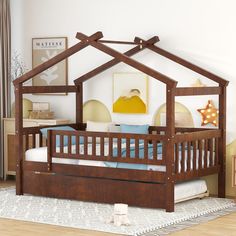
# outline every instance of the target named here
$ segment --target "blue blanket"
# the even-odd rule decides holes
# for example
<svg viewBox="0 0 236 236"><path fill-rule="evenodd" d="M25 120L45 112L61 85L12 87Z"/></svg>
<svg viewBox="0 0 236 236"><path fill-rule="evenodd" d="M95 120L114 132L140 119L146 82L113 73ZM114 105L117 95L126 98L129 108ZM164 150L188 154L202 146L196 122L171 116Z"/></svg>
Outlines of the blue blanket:
<svg viewBox="0 0 236 236"><path fill-rule="evenodd" d="M118 168L134 169L141 170L147 170L148 166L147 164L141 164L117 162L104 162L107 167ZM139 158L142 159L144 158L144 143L141 143L139 146ZM148 144L148 157L149 159L153 159L153 144ZM135 145L130 145L130 157L133 158L135 157ZM162 143L158 143L157 146L157 154L162 154ZM121 155L122 157L126 157L126 153L127 151L126 147L123 147L121 150ZM117 148L113 148L113 156L115 159L118 155L118 150ZM160 159L162 158L157 158Z"/></svg>
<svg viewBox="0 0 236 236"><path fill-rule="evenodd" d="M139 158L142 159L144 158L144 143L143 143L139 145ZM152 159L153 155L153 144L148 144L148 158L151 159ZM130 157L133 158L135 157L135 145L131 145L130 148ZM162 143L158 143L157 146L157 154L162 154ZM126 147L123 147L121 151L121 155L122 157L126 157L126 153L127 151ZM113 150L113 157L117 157L118 155L118 150L119 149L115 148Z"/></svg>

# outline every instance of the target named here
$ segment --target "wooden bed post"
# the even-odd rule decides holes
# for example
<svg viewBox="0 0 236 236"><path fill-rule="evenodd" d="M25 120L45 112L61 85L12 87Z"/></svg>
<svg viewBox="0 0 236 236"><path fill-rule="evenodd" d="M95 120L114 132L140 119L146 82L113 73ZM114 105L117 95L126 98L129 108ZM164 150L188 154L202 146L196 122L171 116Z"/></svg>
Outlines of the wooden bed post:
<svg viewBox="0 0 236 236"><path fill-rule="evenodd" d="M166 132L167 140L165 148L166 152L165 159L166 157L166 211L169 212L173 212L174 210L174 143L173 141L175 133L175 123L174 125L175 117L175 101L174 88L170 86L166 85L166 125L167 127Z"/></svg>
<svg viewBox="0 0 236 236"><path fill-rule="evenodd" d="M76 94L76 124L81 123L83 123L83 83L81 82L76 85L77 89Z"/></svg>
<svg viewBox="0 0 236 236"><path fill-rule="evenodd" d="M225 197L225 182L226 162L226 86L221 86L222 90L222 92L219 96L219 129L220 129L222 133L221 138L219 138L219 158L220 170L218 176L218 197Z"/></svg>
<svg viewBox="0 0 236 236"><path fill-rule="evenodd" d="M22 84L17 84L15 87L15 130L16 136L15 140L16 158L16 194L18 195L22 195L23 193L23 172L22 174L23 168L22 169L23 160L23 132L22 134L23 126L23 111L22 107L23 97L22 88Z"/></svg>

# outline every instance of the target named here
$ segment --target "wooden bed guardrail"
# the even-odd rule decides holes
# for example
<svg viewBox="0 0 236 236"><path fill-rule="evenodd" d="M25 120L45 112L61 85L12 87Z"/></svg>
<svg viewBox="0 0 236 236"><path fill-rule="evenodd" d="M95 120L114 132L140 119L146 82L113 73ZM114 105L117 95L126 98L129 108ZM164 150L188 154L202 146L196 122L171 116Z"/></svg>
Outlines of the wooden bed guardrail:
<svg viewBox="0 0 236 236"><path fill-rule="evenodd" d="M164 165L165 163L164 158L158 158L158 152L165 153L165 144L167 137L162 135L142 134L134 134L94 132L82 131L70 131L48 130L48 139L51 143L47 145L51 151L49 151L49 156L59 158L81 159L88 160L94 160L114 162L121 162L141 164ZM56 145L56 140L60 142L60 146ZM83 141L82 145L80 142L81 138ZM74 148L72 151L72 144L74 144ZM161 141L162 145L157 146ZM163 149L161 151L157 149ZM65 142L65 137L66 139L66 145Z"/></svg>
<svg viewBox="0 0 236 236"><path fill-rule="evenodd" d="M203 176L207 174L211 174L216 173L219 169L219 138L221 138L221 130L217 129L211 130L199 131L195 133L177 134L174 139L175 145L175 170L176 180L181 179L181 180L191 178L194 174L197 177Z"/></svg>
<svg viewBox="0 0 236 236"><path fill-rule="evenodd" d="M52 160L51 161L52 156L56 158L63 158L89 160L94 160L114 162L121 162L139 164L162 165L166 165L165 152L166 154L165 146L168 138L164 135L148 135L132 134L110 133L79 131L69 131L49 130L48 135L50 142L48 145L48 162L51 166ZM177 134L174 139L175 163L175 174L179 174L197 170L198 169L206 169L211 167L218 166L219 155L218 152L218 138L220 138L221 130L207 130L198 132L196 136L194 133ZM142 145L143 151L141 159L140 157L140 141ZM60 141L60 145L56 148L56 140L58 137ZM73 138L77 140L74 143L74 150L72 150ZM122 147L125 146L125 153L122 153ZM80 144L80 139L83 138L83 145ZM104 150L104 145L107 146L107 151ZM151 157L149 154L149 149L151 148ZM67 137L67 146L64 142ZM97 151L97 144L99 147L99 151ZM133 154L131 155L131 149L132 147ZM158 157L158 152L162 155ZM90 146L90 150L88 150L88 146ZM114 147L116 151L114 155ZM80 148L82 145L82 152ZM158 144L162 143L159 147Z"/></svg>
<svg viewBox="0 0 236 236"><path fill-rule="evenodd" d="M67 124L60 125L50 126L31 127L27 127L23 128L24 144L23 143L24 148L23 150L25 151L31 148L46 146L46 141L43 137L41 132L39 131L43 128L55 127L56 126L58 127L63 126L69 126L77 130L81 130L82 131L86 129L86 124L84 123L80 123L78 124L74 123L71 123ZM216 129L196 128L186 128L176 127L175 130L176 130L176 134L180 134L184 133L187 134L183 137L184 136L176 136L177 139L183 139L187 141L186 138L190 137L190 140L192 140L194 131L204 131L203 136L207 135L205 131L211 131L211 130L215 131ZM165 136L166 127L162 126L150 126L149 129L149 133L153 135L162 135L161 139L162 138L164 134ZM149 140L149 143L151 143L151 140ZM160 143L160 140L156 141ZM181 143L181 140L177 141ZM214 135L215 132L213 132L213 137ZM200 138L198 134L197 136ZM100 132L99 135L101 134ZM117 137L117 132L116 135Z"/></svg>

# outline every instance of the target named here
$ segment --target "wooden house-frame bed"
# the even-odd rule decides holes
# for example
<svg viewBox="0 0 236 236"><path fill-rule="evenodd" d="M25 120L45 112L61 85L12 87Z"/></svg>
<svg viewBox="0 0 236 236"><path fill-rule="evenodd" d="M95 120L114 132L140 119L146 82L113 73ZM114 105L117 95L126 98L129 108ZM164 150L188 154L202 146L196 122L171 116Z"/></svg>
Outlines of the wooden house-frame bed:
<svg viewBox="0 0 236 236"><path fill-rule="evenodd" d="M43 196L109 203L123 202L128 204L142 207L163 208L170 212L174 211L174 185L179 182L213 174L218 174L218 197L225 197L225 169L226 147L226 89L228 82L220 77L162 49L155 45L160 39L156 36L146 40L136 37L133 42L102 40L102 32L97 32L90 37L78 32L76 36L80 41L60 54L33 69L14 81L15 90L16 118L16 150L17 155L16 178L16 194L21 195L25 193ZM92 132L86 131L86 124L83 124L83 82L119 63L120 61L166 84L166 127L149 126L149 134L118 133L102 132ZM39 127L23 127L22 110L22 104L23 94L40 93L58 93L60 92L75 93L76 105L76 123L67 125L76 129L76 131L48 130L47 139L47 162L26 161L24 152L30 148L29 142L33 142L30 147L43 146L43 138ZM74 85L62 86L23 86L24 82L89 45L115 58L80 77L74 81ZM219 101L219 124L217 129L204 128L175 128L175 96L194 96L196 95L218 95ZM144 49L148 49L173 61L218 83L216 87L177 87L176 81L141 63L130 57ZM52 162L53 158L80 160L101 161L108 162L157 165L165 167L165 171L144 170L64 164ZM135 44L133 48L123 53L119 52L106 45L110 43L127 44ZM139 147L140 141L144 148L144 156L139 159ZM126 150L125 155L121 154L123 140L125 140ZM64 137L68 138L67 150L65 152ZM80 152L80 141L83 137L83 152ZM161 144L162 154L159 158L158 144ZM131 144L134 149L134 157L130 156ZM88 152L88 137L92 140L89 145L92 149ZM59 136L60 145L56 148L56 140ZM149 156L148 147L152 148L152 157ZM116 156L113 151L114 142L116 142ZM72 141L76 141L72 152ZM100 152L95 151L99 145Z"/></svg>

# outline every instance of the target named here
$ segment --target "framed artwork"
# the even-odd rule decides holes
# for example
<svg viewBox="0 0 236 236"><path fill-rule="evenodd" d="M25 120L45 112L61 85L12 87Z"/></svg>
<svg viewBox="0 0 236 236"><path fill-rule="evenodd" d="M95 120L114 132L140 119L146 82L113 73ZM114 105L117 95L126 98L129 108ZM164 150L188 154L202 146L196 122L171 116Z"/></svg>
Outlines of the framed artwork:
<svg viewBox="0 0 236 236"><path fill-rule="evenodd" d="M45 62L67 49L67 37L50 37L48 38L33 38L32 41L32 68L34 68L39 65ZM33 86L44 86L63 85L67 85L68 83L67 58L44 71L33 78L32 83Z"/></svg>
<svg viewBox="0 0 236 236"><path fill-rule="evenodd" d="M143 114L147 113L148 109L148 76L144 74L140 73L114 73L113 76L113 111L114 113L137 114Z"/></svg>

